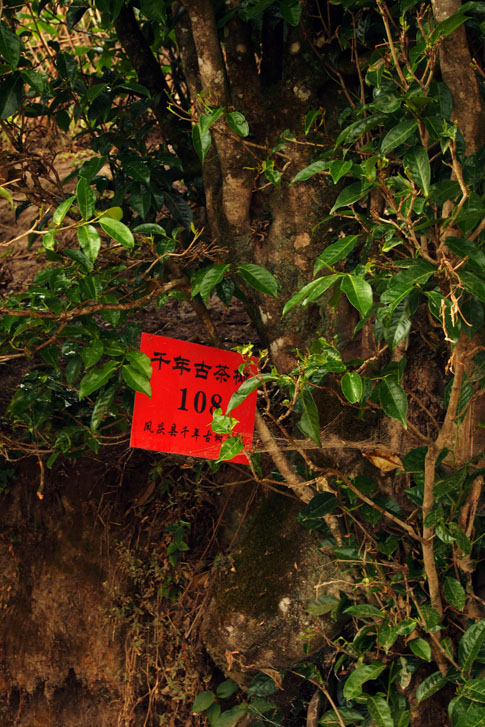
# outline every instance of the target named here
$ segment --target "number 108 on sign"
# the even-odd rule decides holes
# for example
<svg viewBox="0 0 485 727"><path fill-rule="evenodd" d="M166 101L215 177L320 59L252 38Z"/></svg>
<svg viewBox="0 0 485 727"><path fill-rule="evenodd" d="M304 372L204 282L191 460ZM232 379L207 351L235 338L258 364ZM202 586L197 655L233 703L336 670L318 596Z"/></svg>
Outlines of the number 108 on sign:
<svg viewBox="0 0 485 727"><path fill-rule="evenodd" d="M220 408L224 413L232 395L244 380L256 373L256 365L244 361L240 354L233 352L165 337L142 333L141 351L149 356L152 366L151 386L152 398L140 393L136 393L130 446L212 459L218 458L221 445L228 435L214 433L211 428L213 413ZM246 400L231 412L231 416L238 420L232 434L241 436L246 450L252 447L256 401L255 391ZM230 461L247 464L248 458L243 452Z"/></svg>

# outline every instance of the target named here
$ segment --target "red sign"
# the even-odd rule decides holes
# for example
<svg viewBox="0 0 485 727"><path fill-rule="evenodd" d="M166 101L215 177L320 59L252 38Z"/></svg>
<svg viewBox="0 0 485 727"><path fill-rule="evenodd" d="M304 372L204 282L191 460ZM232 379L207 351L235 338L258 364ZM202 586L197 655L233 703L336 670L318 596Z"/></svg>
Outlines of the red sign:
<svg viewBox="0 0 485 727"><path fill-rule="evenodd" d="M136 392L130 446L212 459L218 458L221 445L228 435L217 434L212 431L211 426L213 412L220 407L224 414L230 398L244 380L257 372L254 366L247 366L242 372L238 369L244 360L241 354L212 347L155 335L142 333L141 351L149 356L152 363L151 396ZM256 391L229 414L240 422L233 429L233 434L242 436L245 450L252 447L256 401ZM229 461L248 464L246 455L241 453Z"/></svg>

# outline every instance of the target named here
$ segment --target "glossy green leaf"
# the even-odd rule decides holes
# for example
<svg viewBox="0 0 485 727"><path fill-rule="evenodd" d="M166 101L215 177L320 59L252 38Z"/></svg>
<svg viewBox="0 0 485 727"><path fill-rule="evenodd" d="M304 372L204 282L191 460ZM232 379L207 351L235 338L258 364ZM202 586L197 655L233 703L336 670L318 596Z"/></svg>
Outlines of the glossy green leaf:
<svg viewBox="0 0 485 727"><path fill-rule="evenodd" d="M10 30L8 26L4 22L0 22L0 54L10 66L11 70L15 70L19 63L22 45L18 36Z"/></svg>
<svg viewBox="0 0 485 727"><path fill-rule="evenodd" d="M416 259L409 266L392 277L386 289L381 296L381 303L390 305L393 309L415 289L425 284L435 271L434 266L426 260L420 259Z"/></svg>
<svg viewBox="0 0 485 727"><path fill-rule="evenodd" d="M112 219L108 217L101 217L99 223L104 232L110 237L130 251L134 249L134 238L132 232L125 224L118 220Z"/></svg>
<svg viewBox="0 0 485 727"><path fill-rule="evenodd" d="M222 443L217 461L219 462L229 460L241 453L244 447L243 440L239 437L229 437Z"/></svg>
<svg viewBox="0 0 485 727"><path fill-rule="evenodd" d="M337 160L335 161L329 162L328 167L329 172L331 177L334 184L337 184L343 176L345 176L352 169L353 163L350 161Z"/></svg>
<svg viewBox="0 0 485 727"><path fill-rule="evenodd" d="M236 692L239 688L238 684L236 684L233 680L229 679L219 683L216 689L216 696L222 699L226 699Z"/></svg>
<svg viewBox="0 0 485 727"><path fill-rule="evenodd" d="M260 374L260 375L249 378L242 382L238 389L231 397L226 410L226 414L228 414L242 403L247 397L261 386L264 381L275 381L277 377L270 374Z"/></svg>
<svg viewBox="0 0 485 727"><path fill-rule="evenodd" d="M312 109L305 115L304 132L306 137L310 131L312 126L314 122L322 113L320 109Z"/></svg>
<svg viewBox="0 0 485 727"><path fill-rule="evenodd" d="M192 134L192 141L195 151L201 162L203 164L205 160L211 145L211 136L209 131L201 131L200 124L193 125Z"/></svg>
<svg viewBox="0 0 485 727"><path fill-rule="evenodd" d="M137 181L149 184L150 180L150 169L147 164L143 161L139 160L134 160L124 164L124 169L131 178Z"/></svg>
<svg viewBox="0 0 485 727"><path fill-rule="evenodd" d="M485 282L483 278L468 270L460 270L460 280L463 284L466 290L483 302L485 302Z"/></svg>
<svg viewBox="0 0 485 727"><path fill-rule="evenodd" d="M154 223L143 223L133 228L133 232L140 234L149 235L160 235L165 236L166 232L164 228L158 224Z"/></svg>
<svg viewBox="0 0 485 727"><path fill-rule="evenodd" d="M211 691L204 691L199 693L195 699L192 706L192 712L195 714L199 714L209 708L213 704L215 700L215 694Z"/></svg>
<svg viewBox="0 0 485 727"><path fill-rule="evenodd" d="M299 428L318 445L321 446L320 433L320 426L318 410L311 391L310 388L307 387L302 389L299 400L301 402L303 414L298 424Z"/></svg>
<svg viewBox="0 0 485 727"><path fill-rule="evenodd" d="M476 705L471 705L463 715L461 715L459 721L453 723L453 727L485 727L484 707Z"/></svg>
<svg viewBox="0 0 485 727"><path fill-rule="evenodd" d="M363 392L363 382L359 372L347 372L342 376L341 385L342 392L347 400L351 403L356 403L361 400Z"/></svg>
<svg viewBox="0 0 485 727"><path fill-rule="evenodd" d="M332 275L321 277L307 284L288 300L283 309L282 316L283 316L298 304L304 306L320 297L336 282L342 278L341 273Z"/></svg>
<svg viewBox="0 0 485 727"><path fill-rule="evenodd" d="M44 235L42 235L42 242L45 250L54 250L55 248L56 243L54 235L54 231L51 230Z"/></svg>
<svg viewBox="0 0 485 727"><path fill-rule="evenodd" d="M110 411L115 394L118 387L116 383L115 385L108 387L99 393L96 400L91 417L90 424L90 429L93 433L96 432L105 417Z"/></svg>
<svg viewBox="0 0 485 727"><path fill-rule="evenodd" d="M123 211L121 207L117 206L112 206L114 207L110 207L103 211L103 218L107 217L116 220L121 221L123 217Z"/></svg>
<svg viewBox="0 0 485 727"><path fill-rule="evenodd" d="M263 293L268 294L276 298L278 294L278 280L267 269L259 265L249 263L238 266L237 271L245 281L249 285L255 289Z"/></svg>
<svg viewBox="0 0 485 727"><path fill-rule="evenodd" d="M123 365L121 369L122 376L126 384L135 391L146 394L149 398L152 395L150 379L148 378L136 368L130 365Z"/></svg>
<svg viewBox="0 0 485 727"><path fill-rule="evenodd" d="M227 123L231 130L235 132L238 136L243 137L248 136L249 132L249 126L243 114L239 112L235 111L226 114L225 118Z"/></svg>
<svg viewBox="0 0 485 727"><path fill-rule="evenodd" d="M417 127L417 122L413 119L411 120L404 120L391 129L384 137L381 143L381 153L385 155L387 154L402 144L413 134Z"/></svg>
<svg viewBox="0 0 485 727"><path fill-rule="evenodd" d="M351 673L347 679L343 688L343 694L346 700L351 700L359 697L362 693L362 685L368 681L377 679L382 672L386 669L386 665L380 662L376 662L369 665L360 665Z"/></svg>
<svg viewBox="0 0 485 727"><path fill-rule="evenodd" d="M304 181L310 178L316 174L324 171L328 169L329 162L323 161L318 161L309 165L296 174L294 178L291 180L290 184L297 182Z"/></svg>
<svg viewBox="0 0 485 727"><path fill-rule="evenodd" d="M345 275L340 286L342 291L346 296L351 304L360 312L362 316L365 316L372 306L373 302L373 293L370 284L360 276L350 275Z"/></svg>
<svg viewBox="0 0 485 727"><path fill-rule="evenodd" d="M412 149L405 154L403 161L406 171L410 177L420 189L424 192L425 196L429 196L431 177L431 169L427 151L421 146Z"/></svg>
<svg viewBox="0 0 485 727"><path fill-rule="evenodd" d="M79 392L79 400L81 400L103 386L110 378L118 367L118 363L114 361L108 361L101 369L92 369L85 374L81 380Z"/></svg>
<svg viewBox="0 0 485 727"><path fill-rule="evenodd" d="M464 589L460 582L455 578L449 576L445 578L444 585L444 595L447 603L459 611L463 611L466 601L466 594Z"/></svg>
<svg viewBox="0 0 485 727"><path fill-rule="evenodd" d="M466 675L470 670L477 657L485 638L485 618L469 626L459 642L458 657L459 664Z"/></svg>
<svg viewBox="0 0 485 727"><path fill-rule="evenodd" d="M288 24L294 27L298 26L301 17L302 11L302 7L299 0L280 0L280 11L283 18Z"/></svg>
<svg viewBox="0 0 485 727"><path fill-rule="evenodd" d="M431 648L429 643L425 640L421 638L417 638L410 641L408 645L413 653L421 659L430 662L432 657Z"/></svg>
<svg viewBox="0 0 485 727"><path fill-rule="evenodd" d="M229 264L216 264L202 270L202 275L197 276L196 284L192 286L191 295L192 298L199 294L206 303L211 292L219 282L221 282L230 266Z"/></svg>
<svg viewBox="0 0 485 727"><path fill-rule="evenodd" d="M84 177L80 177L76 189L76 196L82 217L85 220L90 219L94 216L96 200L95 194L88 182Z"/></svg>
<svg viewBox="0 0 485 727"><path fill-rule="evenodd" d="M14 201L12 195L9 190L2 186L0 186L0 198L2 198L6 199L9 203L11 209L13 210L14 208Z"/></svg>
<svg viewBox="0 0 485 727"><path fill-rule="evenodd" d="M318 598L308 603L306 610L309 613L314 616L321 616L330 613L335 610L339 603L338 599L326 593L322 593Z"/></svg>
<svg viewBox="0 0 485 727"><path fill-rule="evenodd" d="M461 690L461 695L472 701L483 703L485 703L485 678L475 678L467 681L463 686ZM485 719L485 713L484 716Z"/></svg>
<svg viewBox="0 0 485 727"><path fill-rule="evenodd" d="M15 113L21 105L23 97L23 80L20 73L16 72L8 76L0 84L0 120L7 119Z"/></svg>
<svg viewBox="0 0 485 727"><path fill-rule="evenodd" d="M333 265L337 262L346 258L353 250L359 241L360 237L359 235L350 235L339 239L338 241L328 246L318 257L314 266L314 276L323 268Z"/></svg>
<svg viewBox="0 0 485 727"><path fill-rule="evenodd" d="M383 411L390 417L399 420L405 429L407 429L407 424L406 420L408 407L408 403L406 395L402 387L395 380L388 377L381 381L378 387L379 398Z"/></svg>
<svg viewBox="0 0 485 727"><path fill-rule="evenodd" d="M385 651L386 655L397 639L398 635L398 630L397 626L385 622L379 627L378 632L378 638L379 646Z"/></svg>
<svg viewBox="0 0 485 727"><path fill-rule="evenodd" d="M94 263L98 256L101 245L101 240L97 229L92 225L83 225L77 229L77 236L80 247L85 256L93 263Z"/></svg>
<svg viewBox="0 0 485 727"><path fill-rule="evenodd" d="M324 727L341 727L342 721L345 725L357 723L364 720L365 716L356 710L348 707L338 707L338 715L333 709L325 712L319 719L318 724Z"/></svg>
<svg viewBox="0 0 485 727"><path fill-rule="evenodd" d="M375 696L370 696L366 703L371 718L376 727L395 727L394 722L389 705L383 697L377 695Z"/></svg>
<svg viewBox="0 0 485 727"><path fill-rule="evenodd" d="M59 226L63 221L67 213L71 207L76 198L75 196L71 196L61 202L56 209L53 214L52 220L54 225Z"/></svg>
<svg viewBox="0 0 485 727"><path fill-rule="evenodd" d="M126 358L132 367L136 369L143 375L147 378L150 379L153 370L150 357L146 354L140 351L130 351L125 354Z"/></svg>
<svg viewBox="0 0 485 727"><path fill-rule="evenodd" d="M465 23L468 18L463 12L457 12L439 22L433 31L428 41L433 46L440 38L448 36L452 33L464 23Z"/></svg>
<svg viewBox="0 0 485 727"><path fill-rule="evenodd" d="M338 196L330 212L331 215L338 209L342 207L350 206L364 197L369 193L373 186L374 185L364 182L355 182L342 190Z"/></svg>
<svg viewBox="0 0 485 727"><path fill-rule="evenodd" d="M88 347L83 348L81 351L81 355L85 368L88 369L97 363L103 354L104 350L104 345L101 339L94 339Z"/></svg>
<svg viewBox="0 0 485 727"><path fill-rule="evenodd" d="M246 705L239 704L227 710L222 711L220 715L211 727L235 727L247 711Z"/></svg>
<svg viewBox="0 0 485 727"><path fill-rule="evenodd" d="M447 679L442 675L440 671L436 671L424 679L419 685L416 692L416 696L418 704L427 699L438 691L447 683Z"/></svg>
<svg viewBox="0 0 485 727"><path fill-rule="evenodd" d="M377 618L382 619L386 616L382 611L371 604L358 604L347 607L343 612L343 613L351 615L359 619L373 619Z"/></svg>

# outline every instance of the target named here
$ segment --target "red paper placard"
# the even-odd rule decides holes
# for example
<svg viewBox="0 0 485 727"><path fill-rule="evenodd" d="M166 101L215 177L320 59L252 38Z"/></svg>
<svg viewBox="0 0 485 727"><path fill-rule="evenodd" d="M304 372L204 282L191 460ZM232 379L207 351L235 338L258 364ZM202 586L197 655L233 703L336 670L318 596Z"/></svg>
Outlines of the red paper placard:
<svg viewBox="0 0 485 727"><path fill-rule="evenodd" d="M142 333L141 351L150 357L152 364L151 388L152 397L136 392L130 446L211 459L218 459L221 443L229 436L215 434L211 428L213 410L221 407L224 414L231 395L237 390L244 379L256 373L256 367L251 365L251 371L239 372L238 368L244 360L240 354L208 346L155 335ZM249 450L252 446L257 391L229 414L240 421L232 432L242 436L245 449ZM229 461L248 464L247 458L242 452Z"/></svg>

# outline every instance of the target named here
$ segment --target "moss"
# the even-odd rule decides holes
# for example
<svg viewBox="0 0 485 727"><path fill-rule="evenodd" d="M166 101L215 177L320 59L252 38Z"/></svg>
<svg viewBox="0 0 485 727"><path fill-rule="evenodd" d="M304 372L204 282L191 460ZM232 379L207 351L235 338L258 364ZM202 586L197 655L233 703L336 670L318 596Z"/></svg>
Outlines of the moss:
<svg viewBox="0 0 485 727"><path fill-rule="evenodd" d="M296 580L301 581L301 569L315 571L315 580L308 584L308 597L311 597L312 582L317 582L323 563L323 558L313 542L310 557L308 543L309 536L303 528L296 524L295 517L301 506L285 497L272 492L262 503L251 525L248 529L236 551L232 554L233 564L231 571L221 578L216 591L216 598L219 611L222 615L237 611L256 618L262 618L277 613L279 601L290 592L297 596L298 586Z"/></svg>

